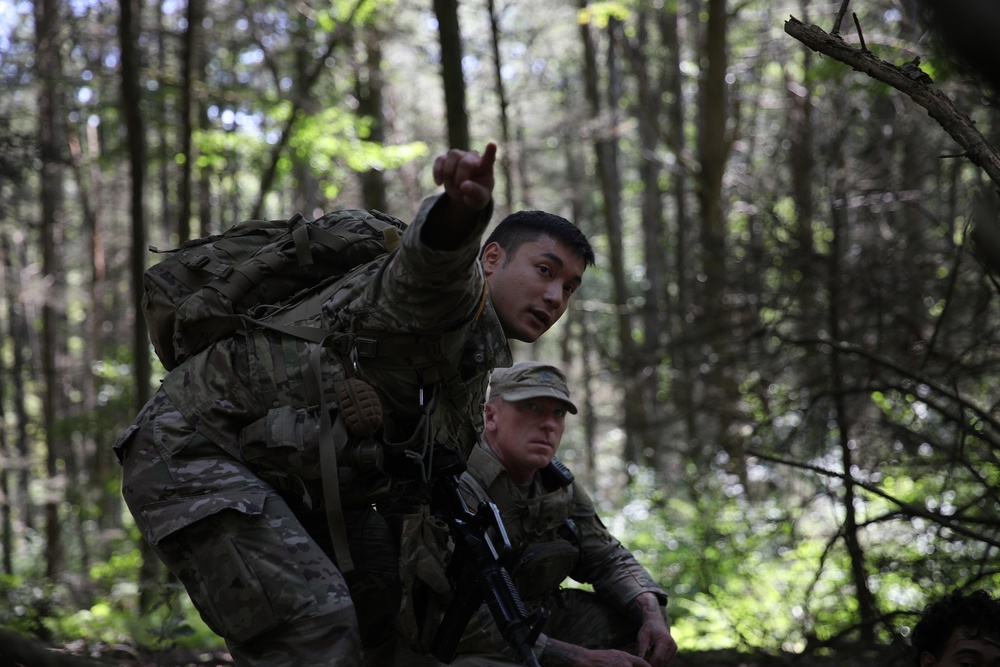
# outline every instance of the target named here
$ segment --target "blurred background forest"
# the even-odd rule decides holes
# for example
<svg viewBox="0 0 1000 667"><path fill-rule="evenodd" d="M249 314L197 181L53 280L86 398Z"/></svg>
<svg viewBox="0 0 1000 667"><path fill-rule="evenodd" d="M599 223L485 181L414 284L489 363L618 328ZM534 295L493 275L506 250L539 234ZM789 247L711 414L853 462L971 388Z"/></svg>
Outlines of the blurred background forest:
<svg viewBox="0 0 1000 667"><path fill-rule="evenodd" d="M495 220L520 207L550 210L575 221L594 242L599 258L566 316L538 345L515 347L515 357L553 361L567 368L581 413L570 418L561 458L591 487L609 525L669 591L674 634L683 652L722 649L821 656L851 647L895 660L923 604L955 588L1000 589L1000 307L997 282L975 250L969 233L977 202L997 187L954 138L906 94L810 49L784 31L791 15L895 66L909 65L913 81L943 92L995 144L1000 128L994 96L939 48L914 0L872 0L854 5L835 30L841 3L803 0L466 0L203 0L0 0L0 626L83 652L111 644L121 651L222 646L191 611L182 591L145 551L120 498L120 471L110 446L162 377L137 306L148 245L169 248L248 218L312 217L335 208L376 208L409 220L423 196L433 191L430 161L449 147L500 146Z"/></svg>

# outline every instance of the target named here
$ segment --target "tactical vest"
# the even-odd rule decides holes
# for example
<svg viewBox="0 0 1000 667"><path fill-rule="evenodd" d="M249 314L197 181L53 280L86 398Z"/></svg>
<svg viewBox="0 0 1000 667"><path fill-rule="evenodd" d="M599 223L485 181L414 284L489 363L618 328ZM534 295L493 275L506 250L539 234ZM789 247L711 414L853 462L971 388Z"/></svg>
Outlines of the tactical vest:
<svg viewBox="0 0 1000 667"><path fill-rule="evenodd" d="M344 502L372 503L390 492L394 475L421 475L419 464L404 471L406 461L417 462L431 453L425 449L430 443L460 449L467 455L482 432L481 408L490 369L509 362L505 338L486 334L502 330L491 305L485 300L477 318L458 330L427 338L353 330L354 312L370 300L364 294L388 262L378 260L355 270L344 280L327 286L323 299L310 298L310 312L302 313L301 326L340 334L325 345L266 326L254 326L216 344L182 364L164 380L164 389L178 408L201 431L280 489L321 479L320 441L321 405L336 411L338 393L346 377L355 376L368 381L378 392L384 411L384 428L375 438L365 439L340 430L336 442ZM267 313L254 312L254 319L266 324Z"/></svg>
<svg viewBox="0 0 1000 667"><path fill-rule="evenodd" d="M482 445L474 449L469 459L469 469L462 479L477 501L491 500L500 510L508 536L514 548L514 564L510 567L511 575L524 601L529 604L552 594L573 571L579 562L581 554L581 543L572 517L576 487L571 475L555 461L560 470L537 473L534 488L543 490L543 494L525 499L519 491L514 491L513 483L507 475L498 472L502 467L498 460Z"/></svg>

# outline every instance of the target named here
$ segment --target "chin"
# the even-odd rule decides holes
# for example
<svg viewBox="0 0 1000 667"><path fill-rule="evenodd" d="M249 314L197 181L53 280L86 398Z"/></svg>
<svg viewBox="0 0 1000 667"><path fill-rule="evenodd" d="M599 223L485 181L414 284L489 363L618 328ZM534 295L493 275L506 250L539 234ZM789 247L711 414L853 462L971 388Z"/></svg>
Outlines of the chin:
<svg viewBox="0 0 1000 667"><path fill-rule="evenodd" d="M519 336L515 339L528 343L533 343L551 327L547 326L542 326L539 328L527 328L521 331Z"/></svg>

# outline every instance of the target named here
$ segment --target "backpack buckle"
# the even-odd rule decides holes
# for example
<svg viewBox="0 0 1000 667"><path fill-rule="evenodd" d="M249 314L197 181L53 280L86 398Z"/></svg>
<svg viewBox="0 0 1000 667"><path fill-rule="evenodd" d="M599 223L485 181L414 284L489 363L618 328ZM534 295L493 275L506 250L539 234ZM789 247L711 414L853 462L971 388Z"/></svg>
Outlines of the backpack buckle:
<svg viewBox="0 0 1000 667"><path fill-rule="evenodd" d="M376 357L378 349L378 340L373 338L357 337L353 342L353 349L359 357Z"/></svg>

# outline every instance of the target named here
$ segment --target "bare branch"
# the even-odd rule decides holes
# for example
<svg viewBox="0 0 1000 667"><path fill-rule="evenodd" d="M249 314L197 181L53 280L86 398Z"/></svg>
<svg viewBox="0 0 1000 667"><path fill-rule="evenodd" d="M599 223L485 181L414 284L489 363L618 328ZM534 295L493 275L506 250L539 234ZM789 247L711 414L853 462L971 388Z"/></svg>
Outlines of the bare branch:
<svg viewBox="0 0 1000 667"><path fill-rule="evenodd" d="M811 49L845 64L908 95L915 102L926 110L963 149L971 161L984 170L996 186L1000 189L1000 154L978 130L973 122L965 113L961 112L945 94L929 85L925 77L915 77L913 73L880 59L868 50L851 46L838 36L829 35L817 26L804 24L793 16L784 25L785 32Z"/></svg>

